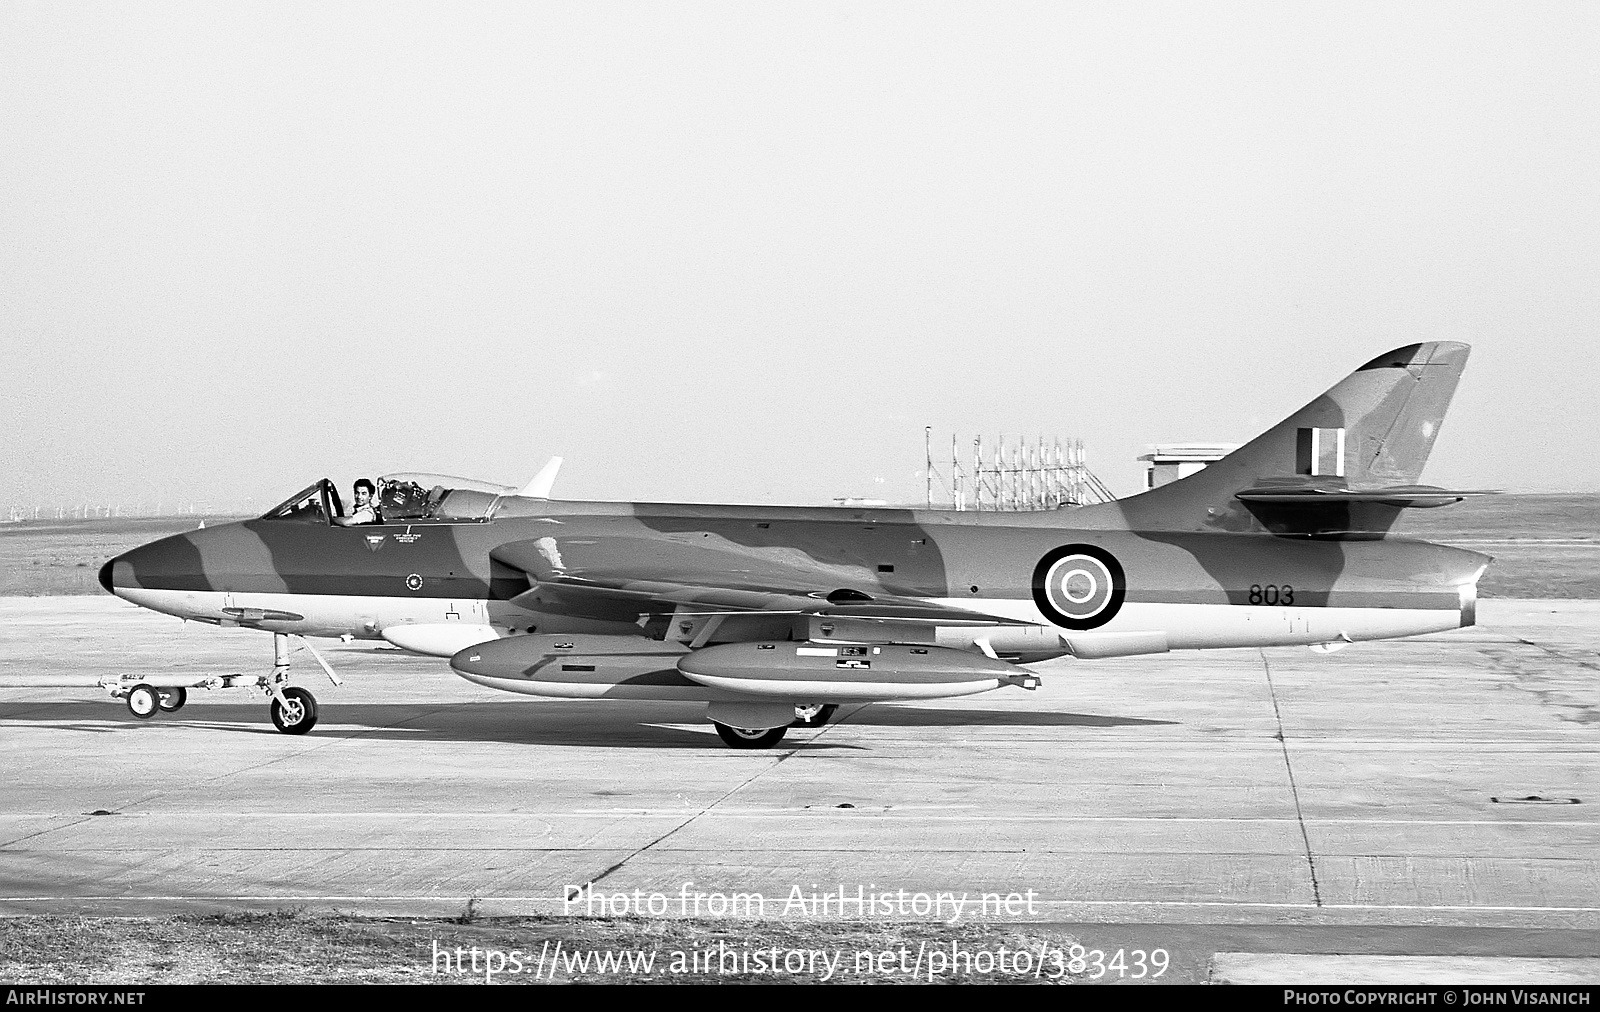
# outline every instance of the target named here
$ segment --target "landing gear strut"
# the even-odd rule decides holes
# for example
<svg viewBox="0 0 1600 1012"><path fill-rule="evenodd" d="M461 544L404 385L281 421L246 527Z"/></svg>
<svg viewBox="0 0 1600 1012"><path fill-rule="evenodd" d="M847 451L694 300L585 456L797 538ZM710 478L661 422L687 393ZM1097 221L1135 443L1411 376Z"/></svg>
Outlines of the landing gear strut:
<svg viewBox="0 0 1600 1012"><path fill-rule="evenodd" d="M201 678L167 675L108 678L99 683L115 698L124 699L130 712L139 719L150 719L160 712L174 712L186 705L189 688L220 689L233 688L262 689L270 699L269 712L273 724L284 734L305 734L315 726L318 716L316 699L307 689L288 685L291 655L290 634L274 632L274 669L267 675L234 674ZM343 682L316 650L302 636L301 643L336 686Z"/></svg>
<svg viewBox="0 0 1600 1012"><path fill-rule="evenodd" d="M289 638L287 634L274 633L274 668L265 687L270 697L269 716L279 731L286 734L304 734L313 728L318 717L316 699L307 689L287 686L290 664ZM332 671L313 649L313 654L332 678Z"/></svg>

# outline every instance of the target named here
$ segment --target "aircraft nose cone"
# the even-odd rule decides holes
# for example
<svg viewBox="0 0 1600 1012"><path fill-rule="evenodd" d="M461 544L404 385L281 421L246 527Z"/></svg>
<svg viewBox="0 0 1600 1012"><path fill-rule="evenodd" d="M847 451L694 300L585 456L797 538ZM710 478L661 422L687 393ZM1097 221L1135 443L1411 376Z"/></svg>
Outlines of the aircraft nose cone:
<svg viewBox="0 0 1600 1012"><path fill-rule="evenodd" d="M131 553L125 553L109 560L99 569L98 580L101 586L109 593L120 596L120 591L140 586L135 574L135 570L130 558Z"/></svg>
<svg viewBox="0 0 1600 1012"><path fill-rule="evenodd" d="M210 588L200 552L193 535L208 532L193 532L164 538L132 549L108 561L99 571L99 582L111 593L122 596L128 591L149 590L206 590Z"/></svg>

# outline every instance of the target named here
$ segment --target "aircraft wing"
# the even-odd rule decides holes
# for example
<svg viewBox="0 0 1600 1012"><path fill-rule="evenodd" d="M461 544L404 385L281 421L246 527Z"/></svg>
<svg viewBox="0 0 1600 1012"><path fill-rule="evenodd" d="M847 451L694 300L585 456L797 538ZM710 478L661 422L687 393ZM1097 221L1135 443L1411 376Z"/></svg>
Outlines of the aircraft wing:
<svg viewBox="0 0 1600 1012"><path fill-rule="evenodd" d="M685 608L699 614L754 612L803 614L895 623L988 626L1028 624L979 612L937 604L923 598L883 594L866 566L824 563L795 548L743 546L704 532L645 536L594 534L580 531L503 544L491 552L492 560L522 571L537 585L533 592L570 605L612 614Z"/></svg>

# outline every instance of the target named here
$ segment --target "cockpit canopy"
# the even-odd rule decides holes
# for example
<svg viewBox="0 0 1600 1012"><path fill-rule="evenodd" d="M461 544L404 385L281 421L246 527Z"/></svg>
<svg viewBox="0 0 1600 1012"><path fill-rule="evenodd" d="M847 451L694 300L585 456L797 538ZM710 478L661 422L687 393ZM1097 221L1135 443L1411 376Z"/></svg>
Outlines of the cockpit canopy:
<svg viewBox="0 0 1600 1012"><path fill-rule="evenodd" d="M263 515L262 520L288 520L310 522L328 523L331 516L342 516L342 508L337 490L329 480L323 479L296 494Z"/></svg>
<svg viewBox="0 0 1600 1012"><path fill-rule="evenodd" d="M497 502L503 496L517 494L515 487L431 473L397 473L378 478L376 500L384 521L448 519L457 520L485 520L490 517Z"/></svg>
<svg viewBox="0 0 1600 1012"><path fill-rule="evenodd" d="M517 494L515 487L432 473L396 473L377 478L374 502L380 524L395 524L484 522L491 518L500 497ZM296 494L263 515L262 520L284 520L327 524L346 515L338 490L331 480L325 478Z"/></svg>

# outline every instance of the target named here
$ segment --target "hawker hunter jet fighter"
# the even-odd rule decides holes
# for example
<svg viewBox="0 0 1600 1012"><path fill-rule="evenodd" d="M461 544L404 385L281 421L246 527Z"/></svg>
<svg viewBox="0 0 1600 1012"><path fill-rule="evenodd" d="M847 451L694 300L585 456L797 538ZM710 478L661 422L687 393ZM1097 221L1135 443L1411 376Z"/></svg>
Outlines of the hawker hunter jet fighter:
<svg viewBox="0 0 1600 1012"><path fill-rule="evenodd" d="M1031 513L553 501L545 488L521 489L429 475L389 475L377 483L377 523L346 527L338 491L323 479L257 519L198 530L147 545L105 563L100 581L119 598L185 619L271 632L277 661L270 675L193 677L109 685L141 717L181 704L185 688L250 683L268 690L274 722L287 734L308 731L317 718L311 693L288 684L290 636L382 639L411 651L448 658L457 674L478 684L534 696L703 701L723 741L736 748L769 748L795 723L822 724L840 703L930 699L1040 684L1027 664L1067 655L1082 661L1176 650L1302 644L1329 651L1353 642L1434 632L1473 625L1477 581L1490 559L1470 551L1385 537L1402 509L1445 505L1472 494L1416 484L1470 350L1460 343L1425 343L1382 354L1266 432L1198 474L1117 502Z"/></svg>

